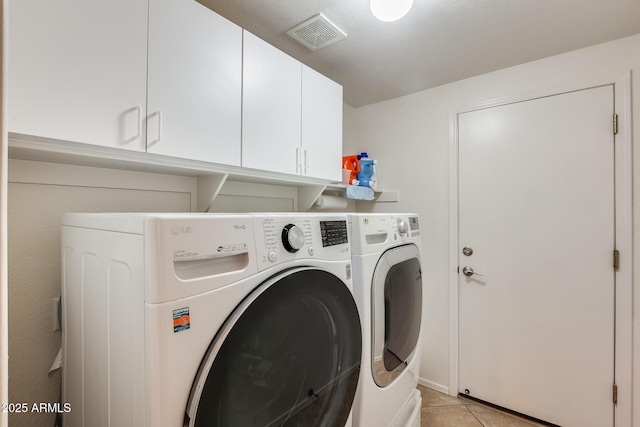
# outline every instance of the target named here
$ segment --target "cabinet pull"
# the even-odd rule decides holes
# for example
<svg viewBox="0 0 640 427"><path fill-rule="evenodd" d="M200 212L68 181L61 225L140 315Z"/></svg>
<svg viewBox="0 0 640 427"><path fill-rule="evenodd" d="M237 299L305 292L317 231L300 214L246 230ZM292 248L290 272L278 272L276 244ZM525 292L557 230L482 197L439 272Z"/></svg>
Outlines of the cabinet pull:
<svg viewBox="0 0 640 427"><path fill-rule="evenodd" d="M310 160L310 150L307 148L305 148L304 151L304 170L305 174L307 173L307 169L311 167Z"/></svg>
<svg viewBox="0 0 640 427"><path fill-rule="evenodd" d="M137 110L137 132L135 136L134 136L132 140L136 140L140 138L142 134L142 112L141 107L142 106L138 105L133 109Z"/></svg>
<svg viewBox="0 0 640 427"><path fill-rule="evenodd" d="M301 147L296 147L296 174L300 174L302 170L301 153Z"/></svg>
<svg viewBox="0 0 640 427"><path fill-rule="evenodd" d="M154 116L158 116L158 129L157 138L147 143L147 147L149 147L159 142L162 138L162 114L160 110L158 110L150 115L149 118L150 119Z"/></svg>
<svg viewBox="0 0 640 427"><path fill-rule="evenodd" d="M133 142L140 138L142 134L142 110L140 104L130 108L124 111L123 116L125 121L123 124L124 127L126 124L126 118L129 114L133 112L137 112L136 130L136 134L125 140L123 144L128 144Z"/></svg>

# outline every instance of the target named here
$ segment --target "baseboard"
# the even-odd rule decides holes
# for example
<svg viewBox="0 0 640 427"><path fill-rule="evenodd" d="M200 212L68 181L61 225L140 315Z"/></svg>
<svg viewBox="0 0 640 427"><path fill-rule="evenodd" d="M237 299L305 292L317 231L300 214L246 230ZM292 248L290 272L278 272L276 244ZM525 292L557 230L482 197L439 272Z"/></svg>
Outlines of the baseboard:
<svg viewBox="0 0 640 427"><path fill-rule="evenodd" d="M446 394L449 394L449 388L450 387L439 384L433 382L425 379L419 378L417 382L421 385L435 390Z"/></svg>

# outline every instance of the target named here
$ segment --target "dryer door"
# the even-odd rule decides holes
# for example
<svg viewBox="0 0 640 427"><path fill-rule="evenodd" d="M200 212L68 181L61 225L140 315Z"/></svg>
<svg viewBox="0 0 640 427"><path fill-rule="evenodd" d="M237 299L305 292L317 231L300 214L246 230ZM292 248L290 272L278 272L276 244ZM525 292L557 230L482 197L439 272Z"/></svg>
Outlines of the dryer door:
<svg viewBox="0 0 640 427"><path fill-rule="evenodd" d="M415 245L411 244L390 249L383 253L376 266L372 284L372 366L374 380L378 386L383 387L391 383L406 367L415 354L420 331L422 306L422 282L419 250Z"/></svg>
<svg viewBox="0 0 640 427"><path fill-rule="evenodd" d="M202 363L192 389L185 418L185 426L213 426L236 427L261 426L345 426L354 397L360 369L361 349L361 329L357 308L351 293L343 281L326 271L306 267L289 270L265 282L249 295L224 324L214 339Z"/></svg>

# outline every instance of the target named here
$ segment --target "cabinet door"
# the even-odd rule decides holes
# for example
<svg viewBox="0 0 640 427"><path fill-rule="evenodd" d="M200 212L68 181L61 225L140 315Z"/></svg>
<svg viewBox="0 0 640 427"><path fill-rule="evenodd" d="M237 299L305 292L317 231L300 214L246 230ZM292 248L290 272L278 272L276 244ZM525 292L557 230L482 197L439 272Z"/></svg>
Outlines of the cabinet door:
<svg viewBox="0 0 640 427"><path fill-rule="evenodd" d="M240 165L242 49L242 32L241 28L193 0L151 0L149 18L149 65L148 88L147 151L172 156L230 165Z"/></svg>
<svg viewBox="0 0 640 427"><path fill-rule="evenodd" d="M139 151L144 151L144 134L142 123L145 114L146 88L147 0L112 0L106 1L84 0L9 0L8 57L8 126L9 132Z"/></svg>
<svg viewBox="0 0 640 427"><path fill-rule="evenodd" d="M318 178L341 181L341 176L343 104L343 87L312 69L303 64L302 69L302 144L304 153L303 164L303 170L305 175Z"/></svg>
<svg viewBox="0 0 640 427"><path fill-rule="evenodd" d="M243 103L243 119L242 166L246 167L293 174L299 173L296 157L300 147L301 129L301 63L244 30Z"/></svg>

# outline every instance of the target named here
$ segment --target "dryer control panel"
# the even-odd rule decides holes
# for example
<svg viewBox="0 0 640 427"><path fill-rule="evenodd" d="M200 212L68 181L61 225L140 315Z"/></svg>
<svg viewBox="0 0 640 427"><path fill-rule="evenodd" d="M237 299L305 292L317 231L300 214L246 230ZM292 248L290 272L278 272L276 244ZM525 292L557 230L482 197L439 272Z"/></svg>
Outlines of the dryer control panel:
<svg viewBox="0 0 640 427"><path fill-rule="evenodd" d="M379 214L352 214L349 216L351 231L353 237L352 246L352 250L354 254L362 254L375 253L386 247L406 243L412 243L419 244L421 238L418 215L416 214Z"/></svg>
<svg viewBox="0 0 640 427"><path fill-rule="evenodd" d="M418 217L416 216L412 216L408 218L409 224L409 236L412 237L416 237L420 236L419 224Z"/></svg>

